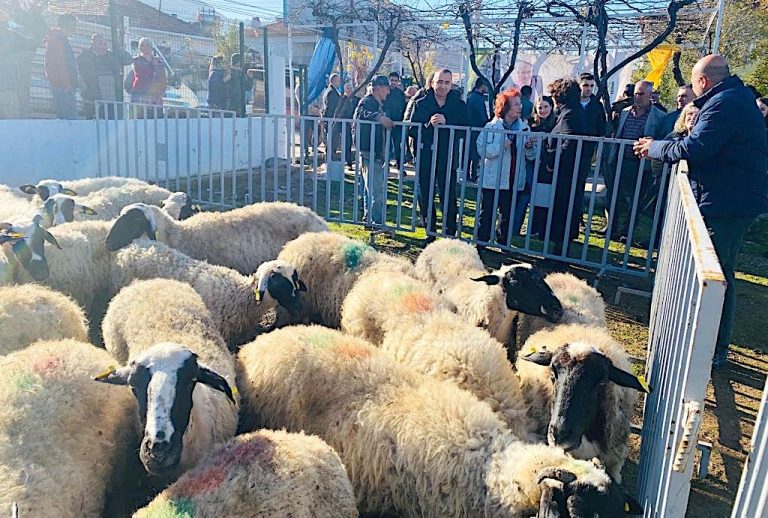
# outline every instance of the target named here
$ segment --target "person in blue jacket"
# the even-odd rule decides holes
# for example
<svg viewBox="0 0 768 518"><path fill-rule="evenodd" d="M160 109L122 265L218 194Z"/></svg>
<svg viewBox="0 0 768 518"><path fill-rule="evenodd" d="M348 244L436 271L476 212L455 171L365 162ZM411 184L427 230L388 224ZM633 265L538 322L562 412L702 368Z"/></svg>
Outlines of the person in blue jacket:
<svg viewBox="0 0 768 518"><path fill-rule="evenodd" d="M669 162L688 160L690 182L723 270L727 283L723 312L717 340L713 368L726 365L735 305L735 266L745 233L756 217L768 211L768 145L766 141L766 126L752 94L737 75L731 75L726 61L721 55L707 55L692 68L692 87L697 97L693 102L700 110L698 121L688 136L678 141L655 141L650 138L641 138L633 145L636 155Z"/></svg>

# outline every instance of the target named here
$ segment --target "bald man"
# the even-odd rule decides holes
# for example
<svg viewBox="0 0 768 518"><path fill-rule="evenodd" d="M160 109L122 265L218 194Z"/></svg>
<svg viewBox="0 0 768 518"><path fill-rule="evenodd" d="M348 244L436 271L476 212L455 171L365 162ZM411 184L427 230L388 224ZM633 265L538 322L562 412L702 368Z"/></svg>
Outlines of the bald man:
<svg viewBox="0 0 768 518"><path fill-rule="evenodd" d="M710 55L703 58L694 66L691 76L693 92L698 96L693 102L700 110L698 121L689 135L680 141L655 141L649 138L641 138L633 145L636 155L670 162L688 160L690 182L723 270L727 283L724 305L712 367L717 368L726 365L735 305L735 268L744 235L756 217L768 211L768 150L765 122L755 103L753 94L736 75L731 75L726 60L720 55Z"/></svg>

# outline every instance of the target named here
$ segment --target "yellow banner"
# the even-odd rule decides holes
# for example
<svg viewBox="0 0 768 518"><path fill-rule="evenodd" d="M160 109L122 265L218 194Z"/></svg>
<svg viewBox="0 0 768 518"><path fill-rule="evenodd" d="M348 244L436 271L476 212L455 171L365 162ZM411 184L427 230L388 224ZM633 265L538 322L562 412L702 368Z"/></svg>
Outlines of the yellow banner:
<svg viewBox="0 0 768 518"><path fill-rule="evenodd" d="M679 48L675 45L668 45L660 45L647 54L651 69L645 79L647 81L651 81L654 85L654 87L657 91L661 85L661 80L667 66L674 54Z"/></svg>

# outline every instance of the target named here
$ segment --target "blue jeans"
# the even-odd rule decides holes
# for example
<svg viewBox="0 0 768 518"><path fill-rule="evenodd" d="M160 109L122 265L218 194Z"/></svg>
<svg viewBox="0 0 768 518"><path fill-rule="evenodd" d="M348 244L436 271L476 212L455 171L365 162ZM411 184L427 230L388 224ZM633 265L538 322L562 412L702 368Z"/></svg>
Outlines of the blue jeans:
<svg viewBox="0 0 768 518"><path fill-rule="evenodd" d="M361 169L365 195L364 198L364 219L380 225L385 223L386 219L386 183L388 172L388 168L382 159L373 157L373 166L371 169L371 156L369 152L360 152Z"/></svg>
<svg viewBox="0 0 768 518"><path fill-rule="evenodd" d="M53 95L54 107L57 119L76 119L77 117L75 91L74 89L64 90L54 88L52 89Z"/></svg>

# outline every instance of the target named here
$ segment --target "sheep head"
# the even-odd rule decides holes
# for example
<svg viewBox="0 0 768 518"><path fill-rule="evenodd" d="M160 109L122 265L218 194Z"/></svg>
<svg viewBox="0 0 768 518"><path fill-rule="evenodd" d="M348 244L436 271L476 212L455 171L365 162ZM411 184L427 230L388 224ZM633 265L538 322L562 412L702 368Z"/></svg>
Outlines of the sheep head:
<svg viewBox="0 0 768 518"><path fill-rule="evenodd" d="M151 240L157 240L157 234L161 233L166 220L171 218L159 208L142 203L136 203L124 207L113 224L105 240L106 248L110 251L116 251L135 240L144 236Z"/></svg>
<svg viewBox="0 0 768 518"><path fill-rule="evenodd" d="M9 262L16 262L36 281L43 281L48 278L50 272L45 254L44 245L46 241L55 246L61 248L53 235L41 226L42 216L37 214L30 223L20 224L0 223L0 227L6 234L16 236L24 236L21 238L5 239L7 245L2 247Z"/></svg>
<svg viewBox="0 0 768 518"><path fill-rule="evenodd" d="M42 207L45 226L50 227L65 223L74 221L76 213L91 216L97 215L96 211L86 206L77 203L71 196L64 194L56 194L46 199Z"/></svg>
<svg viewBox="0 0 768 518"><path fill-rule="evenodd" d="M120 369L111 368L95 377L97 381L118 385L129 385L136 398L140 420L144 433L139 452L141 461L149 473L159 475L168 473L180 463L183 451L183 437L189 424L193 401L193 393L197 384L201 383L223 393L232 403L236 404L232 390L225 378L199 362L196 355L184 346L171 343L159 343L146 350L138 357Z"/></svg>
<svg viewBox="0 0 768 518"><path fill-rule="evenodd" d="M559 446L570 452L580 446L583 437L596 441L600 441L605 419L603 402L605 398L606 385L609 381L620 386L650 393L650 387L641 379L614 366L609 358L594 346L581 342L575 342L557 348L554 353L548 350L535 350L522 357L523 359L549 368L554 389L550 423L548 429L548 441L551 446Z"/></svg>
<svg viewBox="0 0 768 518"><path fill-rule="evenodd" d="M306 292L307 288L304 282L300 279L297 271L291 264L282 260L273 260L263 263L257 270L256 275L258 282L257 298L260 304L269 296L286 309L293 315L297 315L300 307L300 292Z"/></svg>
<svg viewBox="0 0 768 518"><path fill-rule="evenodd" d="M503 266L498 270L472 280L478 282L484 282L489 285L500 285L505 295L506 306L510 310L545 318L549 321L555 323L561 319L563 314L563 308L550 286L546 284L539 270L530 264L520 263L521 264L507 265Z"/></svg>
<svg viewBox="0 0 768 518"><path fill-rule="evenodd" d="M44 180L36 185L26 184L19 187L20 190L26 194L37 195L44 201L48 199L49 197L59 193L73 196L77 196L76 192L70 189L63 187L62 184L54 180Z"/></svg>

